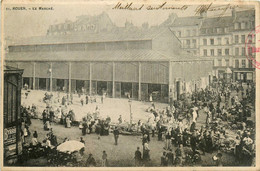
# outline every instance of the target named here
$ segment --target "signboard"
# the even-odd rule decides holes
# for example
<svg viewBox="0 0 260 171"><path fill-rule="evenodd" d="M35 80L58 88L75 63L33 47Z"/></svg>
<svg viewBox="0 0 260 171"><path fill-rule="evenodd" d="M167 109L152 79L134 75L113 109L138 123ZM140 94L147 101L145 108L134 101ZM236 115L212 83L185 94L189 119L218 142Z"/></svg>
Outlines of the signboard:
<svg viewBox="0 0 260 171"><path fill-rule="evenodd" d="M3 136L4 140L5 156L5 158L12 157L10 156L16 155L16 141L17 143L16 134L16 126L12 126L14 127L6 128L5 128L3 133L5 134Z"/></svg>

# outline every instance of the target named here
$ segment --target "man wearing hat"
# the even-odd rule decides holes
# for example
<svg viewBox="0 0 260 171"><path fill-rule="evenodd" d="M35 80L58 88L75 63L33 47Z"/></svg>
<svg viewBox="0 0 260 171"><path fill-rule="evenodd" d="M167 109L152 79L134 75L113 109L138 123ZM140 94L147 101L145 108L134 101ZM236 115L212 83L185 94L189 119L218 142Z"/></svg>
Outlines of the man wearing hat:
<svg viewBox="0 0 260 171"><path fill-rule="evenodd" d="M118 145L119 131L117 127L116 126L113 132L115 141L115 145Z"/></svg>

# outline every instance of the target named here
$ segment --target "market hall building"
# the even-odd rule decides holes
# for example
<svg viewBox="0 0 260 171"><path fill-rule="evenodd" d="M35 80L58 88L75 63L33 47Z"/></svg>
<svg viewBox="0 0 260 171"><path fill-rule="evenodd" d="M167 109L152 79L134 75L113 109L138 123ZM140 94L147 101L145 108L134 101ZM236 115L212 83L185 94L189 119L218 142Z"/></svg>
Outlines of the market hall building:
<svg viewBox="0 0 260 171"><path fill-rule="evenodd" d="M150 28L144 27L127 29L127 23L125 28L119 28L96 32L81 32L53 35L49 34L42 37L35 37L8 45L9 52L6 54L5 61L7 65L24 69L23 80L23 85L26 83L31 89L57 91L62 90L66 92L71 93L84 89L89 94L96 94L101 95L105 91L109 97L118 98L127 98L129 94L132 99L141 100L148 100L151 94L154 101L169 102L170 100L179 98L182 93L187 92L195 91L195 89L204 88L209 84L212 78L212 73L213 61L203 58L194 56L182 50L180 41L169 28L154 27Z"/></svg>

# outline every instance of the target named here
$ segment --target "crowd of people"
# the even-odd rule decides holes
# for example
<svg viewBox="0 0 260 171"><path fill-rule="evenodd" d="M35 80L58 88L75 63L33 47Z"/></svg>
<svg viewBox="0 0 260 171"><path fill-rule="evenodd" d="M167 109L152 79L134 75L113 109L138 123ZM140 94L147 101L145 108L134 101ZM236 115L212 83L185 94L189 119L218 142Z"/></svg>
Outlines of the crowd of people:
<svg viewBox="0 0 260 171"><path fill-rule="evenodd" d="M232 153L238 158L239 164L243 163L245 165L251 165L254 157L255 144L254 139L255 134L254 129L254 124L252 120L248 119L251 115L251 111L252 103L254 103L254 95L255 88L252 84L248 84L245 90L243 88L241 84L226 84L219 81L216 89L208 88L199 90L189 95L187 94L180 99L173 102L164 110L156 109L154 103L146 111L153 113L153 117L149 118L144 124L140 120L137 125L137 131L140 130L143 136L143 156L142 160L145 165L150 158L150 152L149 148L150 132L154 138L156 131L158 135L158 141L164 140L165 144L162 159L162 166L171 165L193 165L200 161L200 155L205 155L205 153L210 153L217 152L218 154L216 158L217 165L222 165L221 158L223 153ZM200 124L201 126L197 129L197 120L202 115L206 116L205 124ZM232 137L229 133L229 129L238 131L236 137ZM175 160L173 161L171 156L174 148L177 148L175 152ZM182 154L177 153L178 149L180 151L189 151ZM230 94L235 91L235 93Z"/></svg>
<svg viewBox="0 0 260 171"><path fill-rule="evenodd" d="M111 123L111 119L108 115L105 119L100 117L100 111L98 105L93 113L87 113L79 123L75 119L75 114L73 110L68 110L69 104L73 104L73 98L63 96L57 108L54 108L50 103L54 95L46 93L44 99L46 106L42 113L43 129L48 132L43 142L38 144L37 137L37 130L33 134L32 139L29 143L31 148L35 150L35 147L44 147L46 154L52 149L57 149L57 138L53 133L51 125L55 122L64 125L67 129L74 125L80 127L83 137L91 133L96 133L100 136L109 135L110 131L114 134L115 145L118 145L119 134L124 131L141 133L142 142L135 152L134 156L135 166L149 166L151 159L152 152L150 149L149 144L153 137L157 136L157 141L164 141L163 152L161 158L161 166L183 166L200 164L201 159L201 155L218 153L212 158L218 166L223 166L222 157L223 153L227 153L234 154L239 164L244 165L251 165L252 161L255 156L255 126L253 121L249 119L251 116L251 111L254 110L255 94L255 89L254 85L249 83L244 87L239 83L233 83L229 84L219 81L214 88L208 87L196 91L190 94L189 93L183 94L176 100L172 101L166 108L162 109L157 108L154 102L151 101L151 106L145 111L151 113L150 117L144 122L140 120L136 123L123 127L124 122L121 115L118 117L118 123ZM22 126L21 133L24 144L31 134L29 127L31 123L30 119L36 117L36 105L29 107L22 107ZM89 154L86 165L91 166L97 166L96 162L92 154ZM85 97L80 100L81 105L86 105L90 102L96 102L88 96L78 95ZM102 166L107 166L107 155L104 150L102 158ZM197 122L200 117L205 118L205 123ZM236 136L231 135L230 131L236 132ZM80 141L84 142L82 137Z"/></svg>

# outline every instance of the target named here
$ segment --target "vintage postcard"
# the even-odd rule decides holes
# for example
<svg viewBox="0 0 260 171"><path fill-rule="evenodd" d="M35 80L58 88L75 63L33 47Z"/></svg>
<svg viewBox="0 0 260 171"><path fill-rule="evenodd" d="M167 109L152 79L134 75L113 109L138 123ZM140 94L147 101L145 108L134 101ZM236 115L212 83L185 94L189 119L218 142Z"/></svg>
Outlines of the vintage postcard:
<svg viewBox="0 0 260 171"><path fill-rule="evenodd" d="M53 169L97 169L142 169L149 167L156 170L161 169L219 170L226 169L259 170L259 112L259 71L260 67L259 48L260 33L259 2L247 1L211 1L191 1L105 0L101 1L35 0L2 0L2 46L1 153L2 170Z"/></svg>

